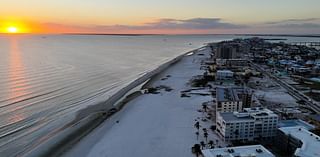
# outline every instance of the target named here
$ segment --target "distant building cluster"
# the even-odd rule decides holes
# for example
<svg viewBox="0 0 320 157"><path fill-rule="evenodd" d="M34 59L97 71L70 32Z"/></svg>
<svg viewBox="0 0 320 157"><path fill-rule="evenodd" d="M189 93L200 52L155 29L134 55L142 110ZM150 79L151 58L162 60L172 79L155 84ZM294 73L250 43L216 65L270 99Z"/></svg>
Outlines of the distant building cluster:
<svg viewBox="0 0 320 157"><path fill-rule="evenodd" d="M300 44L289 44L282 42L267 42L267 40L279 40L273 39L249 38L251 39L238 39L217 43L212 46L213 54L210 61L205 62L208 66L206 76L213 77L215 88L213 105L215 110L213 114L215 118L215 132L223 141L231 143L244 144L252 142L263 141L269 144L265 147L261 145L250 145L208 149L202 151L204 157L275 157L269 150L273 146L277 147L285 156L304 157L320 157L320 137L310 131L320 128L320 118L319 114L309 116L305 109L318 113L317 107L320 107L306 95L278 78L281 77L301 82L310 86L320 86L320 51L308 43ZM282 107L281 104L271 104L274 106L268 106L262 103L264 99L255 95L256 90L281 87L287 90L290 95L294 97L301 106L290 106ZM265 77L278 84L275 85L269 82L259 82ZM318 90L312 91L312 87L310 87L313 94L319 96ZM305 122L306 119L314 125ZM255 79L250 80L251 76ZM311 107L307 105L315 105Z"/></svg>

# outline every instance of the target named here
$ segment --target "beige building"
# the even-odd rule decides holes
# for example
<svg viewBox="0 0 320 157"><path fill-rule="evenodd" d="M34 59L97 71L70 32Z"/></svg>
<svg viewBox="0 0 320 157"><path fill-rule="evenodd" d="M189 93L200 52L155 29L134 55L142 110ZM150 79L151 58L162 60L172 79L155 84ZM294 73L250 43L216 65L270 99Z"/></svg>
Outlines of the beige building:
<svg viewBox="0 0 320 157"><path fill-rule="evenodd" d="M242 110L245 106L246 108L251 107L252 93L253 92L246 90L248 89L240 88L222 88L220 87L216 89L216 112L229 112L242 111Z"/></svg>

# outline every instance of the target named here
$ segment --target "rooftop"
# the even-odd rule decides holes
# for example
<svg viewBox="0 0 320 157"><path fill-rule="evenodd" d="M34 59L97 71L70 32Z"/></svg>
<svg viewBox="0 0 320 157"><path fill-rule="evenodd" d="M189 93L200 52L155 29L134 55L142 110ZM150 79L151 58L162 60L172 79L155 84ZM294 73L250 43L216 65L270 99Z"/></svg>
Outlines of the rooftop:
<svg viewBox="0 0 320 157"><path fill-rule="evenodd" d="M270 110L263 108L244 108L244 112L231 112L219 113L224 120L227 121L237 121L250 120L254 121L254 117L267 116L278 116Z"/></svg>
<svg viewBox="0 0 320 157"><path fill-rule="evenodd" d="M242 88L224 88L220 87L218 88L217 88L216 92L217 100L218 102L235 101L240 101L239 93L240 95L240 93L246 91Z"/></svg>
<svg viewBox="0 0 320 157"><path fill-rule="evenodd" d="M300 126L298 127L303 127L308 130L311 130L315 128L316 127L302 120L298 119L296 120L283 120L279 121L278 125L280 126L278 127L295 127L293 126L297 127Z"/></svg>
<svg viewBox="0 0 320 157"><path fill-rule="evenodd" d="M223 113L220 113L221 117L226 121L244 121L244 120L246 121L250 120L254 121L254 119L247 114L242 116L237 116L232 112L227 112Z"/></svg>
<svg viewBox="0 0 320 157"><path fill-rule="evenodd" d="M289 135L294 138L301 141L303 143L301 148L297 148L296 152L295 150L295 154L296 156L305 157L319 157L320 155L320 137L314 134L307 130L303 127L283 127L278 129L287 135Z"/></svg>
<svg viewBox="0 0 320 157"><path fill-rule="evenodd" d="M308 116L312 118L312 119L320 122L320 114L315 114L317 115L310 115Z"/></svg>
<svg viewBox="0 0 320 157"><path fill-rule="evenodd" d="M274 155L261 145L254 145L250 146L244 146L236 147L220 148L212 149L202 150L204 157L275 157Z"/></svg>
<svg viewBox="0 0 320 157"><path fill-rule="evenodd" d="M274 112L266 108L256 107L252 108L245 108L243 109L245 113L251 114L250 115L255 117L262 116L277 116Z"/></svg>
<svg viewBox="0 0 320 157"><path fill-rule="evenodd" d="M230 70L218 70L217 73L228 73L232 74L235 73Z"/></svg>

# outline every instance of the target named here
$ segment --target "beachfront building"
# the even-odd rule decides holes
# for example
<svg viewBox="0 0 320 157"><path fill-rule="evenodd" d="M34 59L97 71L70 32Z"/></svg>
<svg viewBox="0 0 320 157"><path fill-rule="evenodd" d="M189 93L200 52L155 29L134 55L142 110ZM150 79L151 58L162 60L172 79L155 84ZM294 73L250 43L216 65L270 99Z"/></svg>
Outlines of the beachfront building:
<svg viewBox="0 0 320 157"><path fill-rule="evenodd" d="M279 149L287 153L292 156L297 157L319 157L320 155L320 137L309 131L305 128L300 126L295 126L297 127L285 127L279 128L277 139L277 144L279 148Z"/></svg>
<svg viewBox="0 0 320 157"><path fill-rule="evenodd" d="M242 111L243 106L244 107L249 108L247 107L251 107L252 93L252 92L247 89L243 88L231 87L222 88L224 87L218 87L216 90L216 112L229 112Z"/></svg>
<svg viewBox="0 0 320 157"><path fill-rule="evenodd" d="M229 70L218 70L216 73L216 80L229 80L233 79L234 74L235 73Z"/></svg>
<svg viewBox="0 0 320 157"><path fill-rule="evenodd" d="M217 88L216 91L216 112L228 112L241 111L242 109L242 102L235 90L234 90L231 88Z"/></svg>
<svg viewBox="0 0 320 157"><path fill-rule="evenodd" d="M224 67L222 66L229 67L243 67L248 65L248 60L244 59L216 59L216 64L220 67Z"/></svg>
<svg viewBox="0 0 320 157"><path fill-rule="evenodd" d="M253 145L249 146L243 146L235 147L219 148L202 150L202 153L204 157L275 157L271 152L261 145Z"/></svg>
<svg viewBox="0 0 320 157"><path fill-rule="evenodd" d="M243 112L218 112L216 117L216 127L217 127L216 131L219 136L226 141L251 141L255 139L275 137L276 135L278 120L278 116L271 111L267 109L263 108L245 108Z"/></svg>
<svg viewBox="0 0 320 157"><path fill-rule="evenodd" d="M231 44L222 44L218 46L217 49L216 56L214 56L218 59L232 59L237 57L237 48Z"/></svg>

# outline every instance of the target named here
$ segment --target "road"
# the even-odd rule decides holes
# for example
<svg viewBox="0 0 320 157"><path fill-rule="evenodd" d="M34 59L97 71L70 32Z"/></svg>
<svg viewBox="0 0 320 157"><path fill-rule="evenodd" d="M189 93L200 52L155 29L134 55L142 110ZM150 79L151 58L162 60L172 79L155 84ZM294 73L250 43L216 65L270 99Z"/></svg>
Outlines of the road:
<svg viewBox="0 0 320 157"><path fill-rule="evenodd" d="M297 90L293 87L277 77L272 74L264 69L260 66L251 62L250 61L250 65L259 71L271 78L275 81L281 86L288 91L288 93L298 100L301 100L305 101L305 105L312 110L318 114L320 113L320 105L319 103L312 100L312 99L301 92Z"/></svg>

